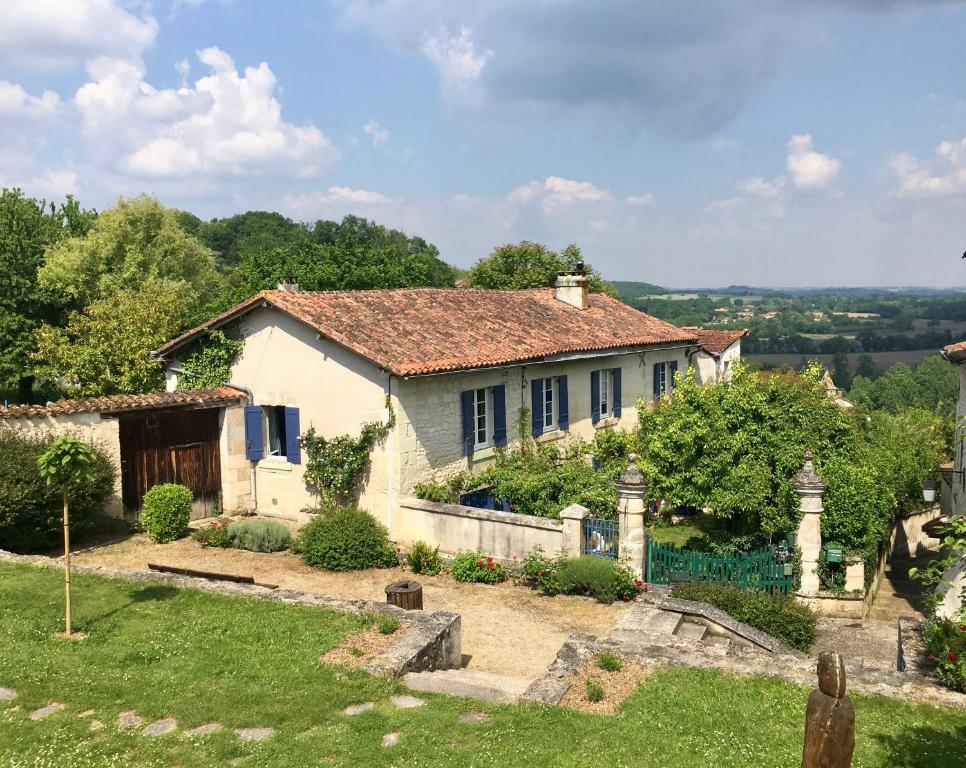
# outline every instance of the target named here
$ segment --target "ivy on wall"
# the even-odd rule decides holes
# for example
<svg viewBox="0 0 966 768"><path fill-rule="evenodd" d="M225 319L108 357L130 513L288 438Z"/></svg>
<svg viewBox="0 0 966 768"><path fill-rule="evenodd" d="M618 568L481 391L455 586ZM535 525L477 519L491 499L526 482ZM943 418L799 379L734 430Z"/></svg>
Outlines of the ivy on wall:
<svg viewBox="0 0 966 768"><path fill-rule="evenodd" d="M307 456L306 468L304 477L306 482L319 496L323 507L351 503L369 463L370 454L376 444L384 440L395 425L395 414L387 394L386 400L389 416L386 422L368 422L363 424L358 438L347 434L331 438L321 436L311 427L300 436L300 443Z"/></svg>
<svg viewBox="0 0 966 768"><path fill-rule="evenodd" d="M181 358L181 367L190 374L178 376L177 389L211 388L222 386L230 379L231 366L243 346L243 341L228 338L221 330L214 330L193 345L188 353Z"/></svg>

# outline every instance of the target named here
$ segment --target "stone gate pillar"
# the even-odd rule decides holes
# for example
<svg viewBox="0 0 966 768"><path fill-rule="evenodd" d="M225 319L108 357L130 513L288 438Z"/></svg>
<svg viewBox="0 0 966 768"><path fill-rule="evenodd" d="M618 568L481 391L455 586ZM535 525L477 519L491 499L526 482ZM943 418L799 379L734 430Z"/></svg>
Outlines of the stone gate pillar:
<svg viewBox="0 0 966 768"><path fill-rule="evenodd" d="M616 485L619 497L619 557L626 560L638 579L643 579L645 570L644 557L645 542L644 538L645 506L644 499L647 487L643 476L636 464L637 455L632 453L629 457L629 466L619 478Z"/></svg>
<svg viewBox="0 0 966 768"><path fill-rule="evenodd" d="M561 550L571 557L579 557L581 553L583 537L583 520L589 516L589 510L581 505L574 503L559 512L559 516L563 523Z"/></svg>
<svg viewBox="0 0 966 768"><path fill-rule="evenodd" d="M804 465L792 480L794 489L800 495L800 509L802 515L797 534L797 543L801 550L802 564L801 584L798 593L803 596L815 596L819 591L818 563L822 544L820 520L823 509L822 499L827 486L812 464L813 456L809 450L804 456Z"/></svg>

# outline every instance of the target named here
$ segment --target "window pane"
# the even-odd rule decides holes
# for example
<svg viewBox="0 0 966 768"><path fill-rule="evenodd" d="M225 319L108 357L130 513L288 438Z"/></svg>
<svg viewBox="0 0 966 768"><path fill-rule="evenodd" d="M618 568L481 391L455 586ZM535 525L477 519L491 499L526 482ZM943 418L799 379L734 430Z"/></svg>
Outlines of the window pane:
<svg viewBox="0 0 966 768"><path fill-rule="evenodd" d="M553 382L553 378L544 378L544 427L552 427L554 423L553 416L554 407Z"/></svg>
<svg viewBox="0 0 966 768"><path fill-rule="evenodd" d="M487 419L486 414L486 389L477 389L475 392L476 421L475 422L476 444L481 445L485 444L487 439L486 424Z"/></svg>
<svg viewBox="0 0 966 768"><path fill-rule="evenodd" d="M601 417L604 418L608 417L610 413L609 404L610 378L611 374L610 370L602 370L600 377L600 389L601 393L600 406Z"/></svg>

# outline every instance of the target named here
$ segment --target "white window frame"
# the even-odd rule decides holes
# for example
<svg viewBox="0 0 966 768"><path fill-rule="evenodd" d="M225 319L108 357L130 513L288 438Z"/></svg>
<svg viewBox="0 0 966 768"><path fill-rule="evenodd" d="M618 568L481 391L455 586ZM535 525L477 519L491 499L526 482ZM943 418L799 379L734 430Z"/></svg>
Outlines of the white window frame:
<svg viewBox="0 0 966 768"><path fill-rule="evenodd" d="M660 372L660 385L658 389L658 398L670 393L668 388L669 380L668 376L669 372L669 361L664 361L657 364Z"/></svg>
<svg viewBox="0 0 966 768"><path fill-rule="evenodd" d="M551 431L558 429L559 397L558 377L545 377L542 381L542 417L543 431Z"/></svg>
<svg viewBox="0 0 966 768"><path fill-rule="evenodd" d="M602 420L611 418L613 415L613 369L602 369L600 372L600 382L598 406L600 419Z"/></svg>
<svg viewBox="0 0 966 768"><path fill-rule="evenodd" d="M265 441L265 457L275 459L287 459L287 437L285 431L285 411L284 406L262 406L265 419L264 437ZM273 448L273 437L279 438L277 442L279 447L277 453ZM281 429L280 431L277 419L281 418Z"/></svg>
<svg viewBox="0 0 966 768"><path fill-rule="evenodd" d="M474 450L485 448L490 445L492 409L491 404L490 388L475 388L473 392L473 428ZM481 430L483 434L483 440L479 441ZM482 404L482 414L479 412Z"/></svg>

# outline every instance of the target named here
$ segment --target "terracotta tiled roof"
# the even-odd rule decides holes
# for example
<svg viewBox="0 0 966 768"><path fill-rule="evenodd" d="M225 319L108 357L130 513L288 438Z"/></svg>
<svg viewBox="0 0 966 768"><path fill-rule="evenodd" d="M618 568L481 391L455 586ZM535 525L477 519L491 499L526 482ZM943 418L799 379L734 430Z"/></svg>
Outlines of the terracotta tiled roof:
<svg viewBox="0 0 966 768"><path fill-rule="evenodd" d="M950 362L958 364L966 361L966 341L962 341L944 347L942 351L943 356Z"/></svg>
<svg viewBox="0 0 966 768"><path fill-rule="evenodd" d="M187 405L201 405L235 401L246 397L245 393L230 387L224 386L219 388L184 390L180 391L108 396L50 402L45 405L18 405L0 406L0 419L70 415L86 413L103 412L109 413Z"/></svg>
<svg viewBox="0 0 966 768"><path fill-rule="evenodd" d="M346 292L305 292L265 291L163 346L157 354L167 355L210 329L219 326L261 305L273 306L396 375L420 375L521 362L561 354L655 345L695 343L696 335L639 311L617 300L601 294L591 294L589 308L581 311L556 299L554 289L532 289L516 291L416 288Z"/></svg>
<svg viewBox="0 0 966 768"><path fill-rule="evenodd" d="M748 329L708 329L697 327L684 327L683 330L691 332L697 336L698 342L709 354L720 355L736 341L749 333Z"/></svg>

